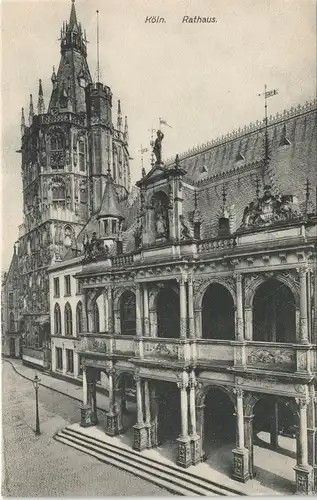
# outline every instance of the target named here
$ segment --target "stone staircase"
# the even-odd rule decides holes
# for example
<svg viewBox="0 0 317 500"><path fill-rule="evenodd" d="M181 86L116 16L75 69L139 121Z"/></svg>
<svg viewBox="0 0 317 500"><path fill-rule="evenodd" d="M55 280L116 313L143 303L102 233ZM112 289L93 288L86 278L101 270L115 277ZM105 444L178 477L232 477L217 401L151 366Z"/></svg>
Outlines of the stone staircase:
<svg viewBox="0 0 317 500"><path fill-rule="evenodd" d="M54 439L60 442L92 456L105 463L107 463L138 476L163 488L174 494L184 496L236 496L241 495L241 493L229 487L223 486L212 481L195 475L178 466L174 466L154 460L132 450L109 443L67 427L54 435Z"/></svg>

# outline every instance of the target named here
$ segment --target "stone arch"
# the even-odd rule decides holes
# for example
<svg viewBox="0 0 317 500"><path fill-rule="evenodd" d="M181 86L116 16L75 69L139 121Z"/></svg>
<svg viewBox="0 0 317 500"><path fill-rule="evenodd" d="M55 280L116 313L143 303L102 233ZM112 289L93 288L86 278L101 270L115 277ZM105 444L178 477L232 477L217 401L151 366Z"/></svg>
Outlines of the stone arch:
<svg viewBox="0 0 317 500"><path fill-rule="evenodd" d="M200 293L195 294L195 300L194 305L196 320L199 324L198 330L203 338L233 341L235 337L236 309L236 298L233 280L215 279L208 279L200 288Z"/></svg>
<svg viewBox="0 0 317 500"><path fill-rule="evenodd" d="M274 279L281 282L289 288L293 295L295 300L296 308L299 308L300 302L299 290L297 288L295 280L290 276L286 276L282 274L278 274L276 275L272 274L272 276L258 275L246 283L245 288L245 294L244 307L247 309L252 309L253 305L254 299L256 292L261 285L270 279Z"/></svg>
<svg viewBox="0 0 317 500"><path fill-rule="evenodd" d="M115 290L114 294L113 305L114 310L120 310L121 301L124 293L126 292L130 292L135 294L135 288L132 284L131 286L123 287L121 287Z"/></svg>
<svg viewBox="0 0 317 500"><path fill-rule="evenodd" d="M121 317L120 313L121 307L121 303L125 293L127 292L135 294L135 287L132 285L125 287L121 287L115 290L113 299L113 303L114 325L114 329L115 333L121 334Z"/></svg>
<svg viewBox="0 0 317 500"><path fill-rule="evenodd" d="M294 294L289 286L280 280L270 277L270 279L264 281L257 287L253 297L252 314L252 339L256 341L294 343L297 341L298 322L297 317L298 316Z"/></svg>
<svg viewBox="0 0 317 500"><path fill-rule="evenodd" d="M226 280L222 278L209 278L201 284L197 290L195 292L194 305L194 309L196 309L200 310L202 307L203 298L209 286L213 284L217 284L221 285L227 289L230 293L232 297L235 308L236 306L236 294L235 289L233 284Z"/></svg>
<svg viewBox="0 0 317 500"><path fill-rule="evenodd" d="M235 410L236 410L236 399L233 388L224 386L219 384L220 385L214 383L204 386L204 393L202 397L203 404L205 404L206 397L210 389L217 389L227 395L231 402Z"/></svg>

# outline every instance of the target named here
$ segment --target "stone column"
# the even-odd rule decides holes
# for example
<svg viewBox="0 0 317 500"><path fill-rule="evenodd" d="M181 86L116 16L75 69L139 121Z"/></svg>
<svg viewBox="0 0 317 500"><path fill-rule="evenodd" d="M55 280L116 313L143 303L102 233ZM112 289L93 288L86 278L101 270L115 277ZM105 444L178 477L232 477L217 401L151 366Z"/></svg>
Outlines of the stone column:
<svg viewBox="0 0 317 500"><path fill-rule="evenodd" d="M156 396L155 389L152 389L151 394L150 400L151 408L151 414L152 418L151 427L151 444L152 448L157 447L158 445L158 438L157 434L158 422L158 397Z"/></svg>
<svg viewBox="0 0 317 500"><path fill-rule="evenodd" d="M296 493L308 495L313 493L314 486L313 469L308 462L308 445L307 422L307 408L308 402L304 397L297 400L300 410L299 432L297 442L297 466L294 468L296 476Z"/></svg>
<svg viewBox="0 0 317 500"><path fill-rule="evenodd" d="M193 280L192 276L189 276L188 279L188 319L189 337L191 338L195 338L195 330L194 311L194 307L193 286Z"/></svg>
<svg viewBox="0 0 317 500"><path fill-rule="evenodd" d="M190 437L191 441L191 455L192 465L195 465L201 462L201 442L200 444L201 438L197 433L196 418L196 380L195 373L196 372L192 371L189 378L189 395L190 417L190 423L191 433Z"/></svg>
<svg viewBox="0 0 317 500"><path fill-rule="evenodd" d="M88 401L91 407L91 421L94 426L98 423L97 411L97 407L96 386L96 381L92 380L87 383L88 393Z"/></svg>
<svg viewBox="0 0 317 500"><path fill-rule="evenodd" d="M150 335L149 322L149 303L148 290L148 286L145 282L143 285L143 312L144 332L144 336L148 336Z"/></svg>
<svg viewBox="0 0 317 500"><path fill-rule="evenodd" d="M278 405L279 404L275 401L273 404L273 418L271 423L270 436L270 443L273 449L277 449L278 447L279 426Z"/></svg>
<svg viewBox="0 0 317 500"><path fill-rule="evenodd" d="M182 380L177 384L180 390L181 417L181 436L177 439L178 445L178 453L177 464L185 468L191 466L191 442L188 433L188 397L187 393L188 383L188 374L184 371L182 375Z"/></svg>
<svg viewBox="0 0 317 500"><path fill-rule="evenodd" d="M92 425L93 425L91 411L91 406L88 402L88 392L87 373L86 369L87 370L85 366L83 366L82 373L83 401L80 407L80 411L81 417L80 426L83 427L88 427Z"/></svg>
<svg viewBox="0 0 317 500"><path fill-rule="evenodd" d="M196 406L197 418L197 432L201 439L200 440L200 461L205 461L206 459L206 454L204 450L204 430L205 410L205 404L197 404Z"/></svg>
<svg viewBox="0 0 317 500"><path fill-rule="evenodd" d="M142 451L147 448L147 430L144 423L143 410L142 394L141 379L137 373L134 377L136 384L137 413L137 423L133 427L133 449L138 451Z"/></svg>
<svg viewBox="0 0 317 500"><path fill-rule="evenodd" d="M62 354L62 364L63 368L62 369L63 375L66 375L67 368L66 364L67 365L66 349L65 348L63 343Z"/></svg>
<svg viewBox="0 0 317 500"><path fill-rule="evenodd" d="M117 409L115 405L114 381L115 370L112 366L107 372L108 380L108 391L109 405L109 409L106 415L106 434L110 436L114 436L118 434L121 430L119 426L119 417Z"/></svg>
<svg viewBox="0 0 317 500"><path fill-rule="evenodd" d="M233 456L232 477L237 480L241 482L246 482L250 478L249 473L249 453L247 449L244 445L245 444L244 427L244 421L243 398L243 391L240 389L236 389L237 400L236 404L237 432L238 438L237 448L233 450Z"/></svg>
<svg viewBox="0 0 317 500"><path fill-rule="evenodd" d="M236 277L236 329L235 336L236 340L240 341L244 341L244 331L243 308L243 303L242 280L242 275L238 272L235 277Z"/></svg>
<svg viewBox="0 0 317 500"><path fill-rule="evenodd" d="M299 268L298 273L299 271L300 287L300 344L309 344L308 335L308 326L307 303L307 268Z"/></svg>
<svg viewBox="0 0 317 500"><path fill-rule="evenodd" d="M180 338L186 338L187 336L187 309L186 284L185 280L182 276L179 280L180 303Z"/></svg>
<svg viewBox="0 0 317 500"><path fill-rule="evenodd" d="M113 308L112 291L112 287L109 283L107 290L107 294L108 312L108 333L110 333L112 334L114 330L113 329L114 325L113 324Z"/></svg>
<svg viewBox="0 0 317 500"><path fill-rule="evenodd" d="M151 407L150 400L149 381L145 379L144 384L144 398L145 418L145 424L147 432L147 448L151 448L152 447L151 436Z"/></svg>
<svg viewBox="0 0 317 500"><path fill-rule="evenodd" d="M245 442L245 446L248 450L249 454L248 469L250 478L255 478L254 461L253 436L253 421L254 415L247 415L249 416L244 416L244 428Z"/></svg>
<svg viewBox="0 0 317 500"><path fill-rule="evenodd" d="M138 282L136 285L136 335L140 337L141 335L142 337L142 321L141 317L142 303L141 290L141 286Z"/></svg>

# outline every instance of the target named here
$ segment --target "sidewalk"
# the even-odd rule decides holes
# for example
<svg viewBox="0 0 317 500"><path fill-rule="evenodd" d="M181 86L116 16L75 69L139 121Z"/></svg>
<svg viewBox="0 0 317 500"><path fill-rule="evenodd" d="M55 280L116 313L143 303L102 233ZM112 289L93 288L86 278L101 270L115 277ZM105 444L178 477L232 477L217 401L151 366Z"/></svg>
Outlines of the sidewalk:
<svg viewBox="0 0 317 500"><path fill-rule="evenodd" d="M36 373L41 381L40 384L41 386L51 389L61 394L66 395L81 402L82 400L82 387L74 384L70 382L58 379L43 373L43 372L35 368L31 368L23 365L21 360L17 359L11 359L3 358L3 362L9 363L18 374L27 379L31 381L33 380ZM108 397L104 394L97 392L97 399L98 409L108 411Z"/></svg>

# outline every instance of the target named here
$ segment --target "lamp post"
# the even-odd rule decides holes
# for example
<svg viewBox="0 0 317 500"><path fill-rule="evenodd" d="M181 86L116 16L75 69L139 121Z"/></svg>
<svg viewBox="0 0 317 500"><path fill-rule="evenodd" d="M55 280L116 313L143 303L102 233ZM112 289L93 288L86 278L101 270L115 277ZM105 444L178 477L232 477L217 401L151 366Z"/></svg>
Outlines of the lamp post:
<svg viewBox="0 0 317 500"><path fill-rule="evenodd" d="M35 390L36 402L36 428L35 433L36 435L40 435L41 432L40 431L39 414L38 401L38 392L40 379L39 379L37 374L36 374L32 382Z"/></svg>

